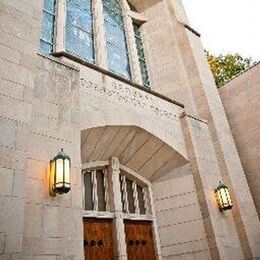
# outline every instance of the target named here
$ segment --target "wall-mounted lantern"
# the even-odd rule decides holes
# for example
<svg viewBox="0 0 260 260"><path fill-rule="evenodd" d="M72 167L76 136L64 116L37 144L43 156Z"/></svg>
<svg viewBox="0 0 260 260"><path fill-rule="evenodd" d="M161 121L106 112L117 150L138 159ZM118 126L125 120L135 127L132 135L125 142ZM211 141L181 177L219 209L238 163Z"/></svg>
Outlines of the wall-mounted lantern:
<svg viewBox="0 0 260 260"><path fill-rule="evenodd" d="M50 184L50 195L55 197L57 193L60 194L67 193L70 191L71 187L70 179L71 169L71 160L69 156L61 149L61 150L50 162L50 174L49 178Z"/></svg>
<svg viewBox="0 0 260 260"><path fill-rule="evenodd" d="M218 186L215 190L215 194L216 198L220 211L231 209L233 205L232 204L231 198L230 195L228 188L225 184L220 181Z"/></svg>

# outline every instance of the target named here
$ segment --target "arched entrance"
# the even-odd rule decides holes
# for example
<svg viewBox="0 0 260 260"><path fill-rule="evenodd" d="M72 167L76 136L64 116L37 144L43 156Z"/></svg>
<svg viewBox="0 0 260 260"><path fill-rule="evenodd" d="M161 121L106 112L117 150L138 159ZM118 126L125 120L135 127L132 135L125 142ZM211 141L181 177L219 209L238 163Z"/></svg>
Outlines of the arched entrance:
<svg viewBox="0 0 260 260"><path fill-rule="evenodd" d="M155 136L143 129L135 126L104 126L83 130L81 134L81 149L82 171L83 195L84 245L86 259L114 259L119 257L122 259L161 259L161 254L159 238L153 200L152 181L187 163L186 159L167 144Z"/></svg>

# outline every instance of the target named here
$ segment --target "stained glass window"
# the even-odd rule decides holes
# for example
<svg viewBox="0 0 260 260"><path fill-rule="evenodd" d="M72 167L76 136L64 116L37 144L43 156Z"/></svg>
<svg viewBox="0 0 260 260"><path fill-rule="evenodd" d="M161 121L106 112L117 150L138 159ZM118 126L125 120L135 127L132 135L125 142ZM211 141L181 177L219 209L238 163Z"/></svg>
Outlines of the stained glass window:
<svg viewBox="0 0 260 260"><path fill-rule="evenodd" d="M70 52L82 58L84 58L91 62L94 62L94 52L93 29L93 16L92 11L91 0L67 0L67 9L66 30L66 34L65 47L66 51Z"/></svg>
<svg viewBox="0 0 260 260"><path fill-rule="evenodd" d="M55 0L44 0L43 14L42 23L42 27L40 43L40 49L41 51L46 53L50 53L53 51L54 33L55 12Z"/></svg>
<svg viewBox="0 0 260 260"><path fill-rule="evenodd" d="M120 4L117 0L103 0L104 20L106 35L107 56L108 60L108 67L111 71L121 75L129 79L130 79L129 55L127 48L126 40L123 21L122 10Z"/></svg>
<svg viewBox="0 0 260 260"><path fill-rule="evenodd" d="M142 77L142 81L144 86L147 87L150 85L148 72L145 57L144 48L141 35L140 29L140 25L133 23L136 44L139 61Z"/></svg>

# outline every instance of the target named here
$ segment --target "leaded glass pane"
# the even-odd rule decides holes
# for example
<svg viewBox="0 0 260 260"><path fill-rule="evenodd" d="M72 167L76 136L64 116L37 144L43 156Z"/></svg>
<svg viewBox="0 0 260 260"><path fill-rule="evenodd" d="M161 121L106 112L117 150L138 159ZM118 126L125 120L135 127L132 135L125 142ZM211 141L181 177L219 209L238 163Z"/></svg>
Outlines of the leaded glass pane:
<svg viewBox="0 0 260 260"><path fill-rule="evenodd" d="M66 50L82 58L87 59L92 62L94 61L94 53L93 30L93 18L91 12L91 0L67 0L67 11L66 34L66 39L65 46Z"/></svg>
<svg viewBox="0 0 260 260"><path fill-rule="evenodd" d="M54 14L55 12L55 0L44 0L44 9Z"/></svg>
<svg viewBox="0 0 260 260"><path fill-rule="evenodd" d="M93 40L92 35L81 30L73 26L68 25L67 23L66 34L66 50L71 52L79 56L80 57L93 61L94 57L93 44Z"/></svg>
<svg viewBox="0 0 260 260"><path fill-rule="evenodd" d="M89 11L90 13L92 8L91 5L91 0L68 0L68 4L73 3L75 4L82 9L85 9Z"/></svg>
<svg viewBox="0 0 260 260"><path fill-rule="evenodd" d="M133 182L127 179L126 180L127 191L128 203L129 209L129 213L135 213L134 199L133 186Z"/></svg>
<svg viewBox="0 0 260 260"><path fill-rule="evenodd" d="M123 25L123 18L121 12L121 10L119 13L117 9L110 9L105 6L104 5L103 11L104 9L104 17L105 21L106 21L111 24L115 24L113 25L118 26L121 28L125 27Z"/></svg>
<svg viewBox="0 0 260 260"><path fill-rule="evenodd" d="M113 10L117 12L118 13L122 13L122 8L121 10L120 2L117 0L103 0L103 5L107 8L111 10Z"/></svg>
<svg viewBox="0 0 260 260"><path fill-rule="evenodd" d="M126 49L125 38L124 31L122 30L117 26L112 25L107 23L105 23L106 31L106 38L109 43L111 43L124 50Z"/></svg>
<svg viewBox="0 0 260 260"><path fill-rule="evenodd" d="M42 40L40 40L40 49L45 53L51 53L52 52L52 48L53 48L52 44L46 42Z"/></svg>
<svg viewBox="0 0 260 260"><path fill-rule="evenodd" d="M140 26L134 23L133 24L134 32L135 34L136 46L139 59L139 61L142 77L143 85L147 87L148 87L150 83L149 81L149 77L146 63L145 58L145 54L143 44L141 37Z"/></svg>
<svg viewBox="0 0 260 260"><path fill-rule="evenodd" d="M130 72L127 48L123 21L122 10L119 1L115 0L103 0L103 5L105 24L106 36L107 48L108 68L112 71L126 77L126 78L130 78Z"/></svg>
<svg viewBox="0 0 260 260"><path fill-rule="evenodd" d="M44 7L42 21L42 26L40 44L40 50L45 53L49 53L53 51L53 37L54 31L55 11L55 5L56 1L54 0L44 0Z"/></svg>
<svg viewBox="0 0 260 260"><path fill-rule="evenodd" d="M135 36L141 38L141 37L140 28L139 30L140 26L135 23L133 23L133 25Z"/></svg>
<svg viewBox="0 0 260 260"><path fill-rule="evenodd" d="M75 26L76 27L89 32L92 33L92 15L85 10L80 8L72 2L71 1L68 3L67 10L67 25L68 23Z"/></svg>
<svg viewBox="0 0 260 260"><path fill-rule="evenodd" d="M107 45L108 65L109 69L124 76L128 78L130 78L130 72L127 53L124 52L118 48L111 45L112 44L107 44Z"/></svg>
<svg viewBox="0 0 260 260"><path fill-rule="evenodd" d="M84 175L84 179L85 195L85 210L92 210L94 209L93 194L93 185L91 179L91 172L86 172Z"/></svg>
<svg viewBox="0 0 260 260"><path fill-rule="evenodd" d="M98 211L104 211L106 210L105 193L105 187L104 178L104 174L102 170L98 170L97 172L96 170L97 187L98 203Z"/></svg>
<svg viewBox="0 0 260 260"><path fill-rule="evenodd" d="M136 38L136 44L138 55L139 58L141 59L145 59L143 44L141 39L140 38Z"/></svg>
<svg viewBox="0 0 260 260"><path fill-rule="evenodd" d="M140 214L145 214L145 204L144 200L143 191L142 186L141 188L138 184L137 186L138 201L139 203L139 210Z"/></svg>
<svg viewBox="0 0 260 260"><path fill-rule="evenodd" d="M139 60L140 64L141 71L143 83L144 86L149 86L150 82L149 83L149 78L146 64L145 60L141 60L141 59Z"/></svg>
<svg viewBox="0 0 260 260"><path fill-rule="evenodd" d="M43 15L42 33L42 37L41 38L46 41L51 42L53 41L53 28L54 20L54 16L46 12L44 12Z"/></svg>

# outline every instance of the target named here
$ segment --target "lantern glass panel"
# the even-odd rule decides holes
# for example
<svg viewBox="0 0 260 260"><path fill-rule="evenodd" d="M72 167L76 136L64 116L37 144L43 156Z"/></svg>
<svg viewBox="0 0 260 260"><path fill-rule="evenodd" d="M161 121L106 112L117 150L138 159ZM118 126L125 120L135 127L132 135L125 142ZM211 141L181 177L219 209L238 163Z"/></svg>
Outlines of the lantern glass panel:
<svg viewBox="0 0 260 260"><path fill-rule="evenodd" d="M66 186L69 185L70 181L70 161L67 159L66 158L64 162L65 168L65 176L64 180L66 184Z"/></svg>
<svg viewBox="0 0 260 260"><path fill-rule="evenodd" d="M57 187L62 186L63 182L63 169L64 171L63 163L63 159L57 159L56 162L56 178L55 183Z"/></svg>
<svg viewBox="0 0 260 260"><path fill-rule="evenodd" d="M49 183L50 187L51 191L50 189L50 194L52 194L52 190L55 179L53 178L55 178L54 173L55 175L55 162L51 161L50 164L50 168Z"/></svg>
<svg viewBox="0 0 260 260"><path fill-rule="evenodd" d="M227 188L225 190L227 201L228 201L228 205L226 206L232 206L232 202L230 196L230 194Z"/></svg>

